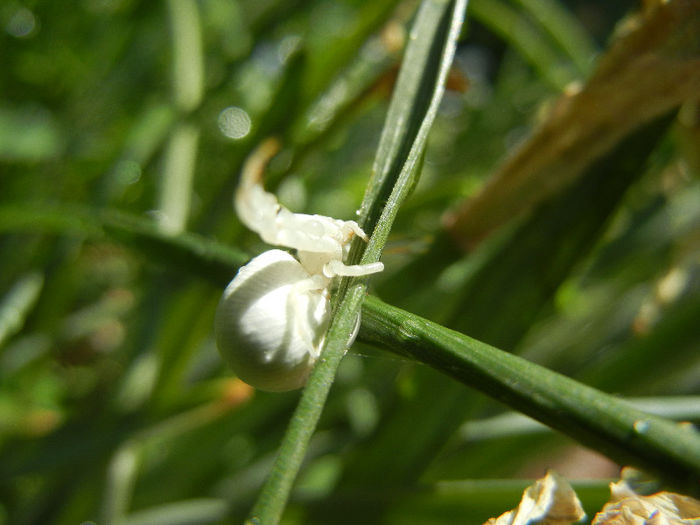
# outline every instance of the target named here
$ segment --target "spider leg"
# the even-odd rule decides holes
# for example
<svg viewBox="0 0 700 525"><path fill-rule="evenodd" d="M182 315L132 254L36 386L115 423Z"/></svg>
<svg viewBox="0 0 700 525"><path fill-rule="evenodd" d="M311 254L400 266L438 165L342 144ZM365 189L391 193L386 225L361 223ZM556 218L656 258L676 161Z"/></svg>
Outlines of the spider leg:
<svg viewBox="0 0 700 525"><path fill-rule="evenodd" d="M270 244L296 249L301 263L310 274L319 275L327 279L337 276L362 276L382 271L383 267L382 263L374 263L363 265L345 265L342 261L349 247L350 242L355 235L367 241L368 237L356 221L344 221L321 215L312 215L292 212L281 205L274 194L265 191L263 184L263 174L268 162L279 151L279 142L273 139L269 139L261 144L246 162L235 198L235 207L241 221L252 230L258 233L263 240Z"/></svg>
<svg viewBox="0 0 700 525"><path fill-rule="evenodd" d="M323 266L323 273L325 276L330 278L336 276L362 276L380 272L383 271L384 267L383 263L379 262L357 265L346 265L339 260L331 260Z"/></svg>
<svg viewBox="0 0 700 525"><path fill-rule="evenodd" d="M234 201L236 211L241 221L249 228L259 234L264 241L270 244L313 252L335 253L342 254L343 245L347 243L354 234L366 239L366 235L354 221L343 221L320 215L312 215L292 212L280 204L274 194L265 191L263 184L263 174L268 162L279 151L279 141L270 139L263 142L245 163Z"/></svg>
<svg viewBox="0 0 700 525"><path fill-rule="evenodd" d="M267 139L257 149L247 160L244 166L238 188L235 195L234 203L237 214L240 219L247 227L256 232L263 238L268 237L273 233L277 216L282 208L275 195L265 191L262 182L264 171L269 161L279 151L279 142L274 139Z"/></svg>

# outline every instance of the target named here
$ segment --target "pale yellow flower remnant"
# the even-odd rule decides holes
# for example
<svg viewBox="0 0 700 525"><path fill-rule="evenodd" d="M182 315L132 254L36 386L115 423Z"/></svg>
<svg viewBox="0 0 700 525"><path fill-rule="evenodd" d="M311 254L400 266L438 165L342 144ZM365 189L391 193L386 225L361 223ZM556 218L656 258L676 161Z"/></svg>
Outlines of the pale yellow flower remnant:
<svg viewBox="0 0 700 525"><path fill-rule="evenodd" d="M687 496L668 492L660 492L646 497L636 493L624 479L610 484L611 494L610 500L595 517L591 525L700 525L700 501ZM549 471L545 477L537 481L526 489L517 508L503 514L497 518L491 518L483 525L570 525L583 519L585 514L578 498L569 483L553 471Z"/></svg>
<svg viewBox="0 0 700 525"><path fill-rule="evenodd" d="M524 525L537 523L539 525L569 525L582 519L585 513L577 496L568 482L553 471L548 471L545 477L537 481L525 490L520 503L517 508L503 514L497 518L491 518L484 525Z"/></svg>
<svg viewBox="0 0 700 525"><path fill-rule="evenodd" d="M647 496L641 496L635 493L624 480L611 484L611 499L596 516L592 525L700 525L700 501L686 496L668 492L662 492Z"/></svg>

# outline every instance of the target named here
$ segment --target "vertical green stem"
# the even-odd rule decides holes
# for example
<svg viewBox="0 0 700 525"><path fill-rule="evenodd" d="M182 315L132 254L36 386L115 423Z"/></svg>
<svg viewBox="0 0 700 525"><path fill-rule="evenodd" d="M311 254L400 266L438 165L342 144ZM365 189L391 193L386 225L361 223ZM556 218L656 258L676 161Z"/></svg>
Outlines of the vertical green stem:
<svg viewBox="0 0 700 525"><path fill-rule="evenodd" d="M487 1L474 1L470 7L470 13L481 22L508 42L525 57L552 86L561 91L576 77L561 66L565 63L565 59L551 48L542 38L540 31L530 22L507 3L499 0L491 0Z"/></svg>
<svg viewBox="0 0 700 525"><path fill-rule="evenodd" d="M138 445L127 441L115 453L108 467L106 488L104 492L105 496L102 506L100 523L107 525L120 525L124 523L129 506L132 491L138 470Z"/></svg>
<svg viewBox="0 0 700 525"><path fill-rule="evenodd" d="M347 349L348 343L348 335L354 331L356 317L350 317L347 313L358 312L364 297L365 285L357 282L348 292L338 311L327 336L328 343L311 375L292 418L270 473L261 491L258 499L250 515L248 523L266 525L280 522L281 518L297 474L301 466L309 443L319 420L338 367Z"/></svg>
<svg viewBox="0 0 700 525"><path fill-rule="evenodd" d="M185 230L190 207L190 198L195 169L199 132L198 126L188 123L179 123L172 133L166 149L163 177L160 195L160 205L159 226L165 233L178 234Z"/></svg>
<svg viewBox="0 0 700 525"><path fill-rule="evenodd" d="M516 0L530 13L549 34L552 38L571 59L575 64L580 74L584 75L589 72L593 63L592 59L596 53L596 46L583 27L580 21L558 2L551 0Z"/></svg>
<svg viewBox="0 0 700 525"><path fill-rule="evenodd" d="M418 12L401 70L375 163L381 171L370 183L363 205L363 223L371 225L373 233L362 259L363 264L378 261L399 207L417 179L417 166L424 150L428 134L444 91L444 83L455 52L456 43L466 7L466 0L425 0ZM338 291L337 307L326 337L326 344L304 390L272 468L247 523L264 525L279 523L310 440L320 417L338 367L349 346L366 292L366 285L362 279L352 279L345 289L342 285ZM406 124L398 131L394 123L402 121ZM388 191L387 199L381 198L382 190Z"/></svg>
<svg viewBox="0 0 700 525"><path fill-rule="evenodd" d="M176 109L184 116L197 108L203 97L203 55L199 15L195 0L168 0L168 7L173 43L173 96ZM166 150L160 197L160 211L159 224L163 232L174 234L184 231L189 213L199 134L198 127L183 120L175 127Z"/></svg>
<svg viewBox="0 0 700 525"><path fill-rule="evenodd" d="M195 0L168 0L168 6L173 42L173 91L175 103L178 109L185 112L194 110L200 103L203 95L203 52L201 42L201 33L199 16Z"/></svg>
<svg viewBox="0 0 700 525"><path fill-rule="evenodd" d="M43 287L44 282L44 278L42 274L34 272L30 272L20 278L4 297L0 301L0 346L13 335L21 329L26 317L34 306Z"/></svg>

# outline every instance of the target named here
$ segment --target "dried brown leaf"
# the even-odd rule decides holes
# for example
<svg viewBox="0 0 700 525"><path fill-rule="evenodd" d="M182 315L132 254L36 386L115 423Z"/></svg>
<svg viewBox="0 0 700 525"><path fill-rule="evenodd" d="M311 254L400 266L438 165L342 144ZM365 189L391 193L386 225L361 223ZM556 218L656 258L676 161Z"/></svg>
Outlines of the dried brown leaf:
<svg viewBox="0 0 700 525"><path fill-rule="evenodd" d="M662 492L648 496L641 496L635 493L624 480L611 484L611 499L595 517L592 525L700 525L700 501L678 494L667 492Z"/></svg>
<svg viewBox="0 0 700 525"><path fill-rule="evenodd" d="M494 229L527 210L574 180L595 160L613 148L620 140L640 126L668 112L685 101L697 99L700 92L700 3L696 0L671 0L666 2L649 2L644 10L626 26L623 33L600 59L597 70L584 86L568 89L536 131L501 167L479 193L446 219L446 227L460 245L469 249Z"/></svg>

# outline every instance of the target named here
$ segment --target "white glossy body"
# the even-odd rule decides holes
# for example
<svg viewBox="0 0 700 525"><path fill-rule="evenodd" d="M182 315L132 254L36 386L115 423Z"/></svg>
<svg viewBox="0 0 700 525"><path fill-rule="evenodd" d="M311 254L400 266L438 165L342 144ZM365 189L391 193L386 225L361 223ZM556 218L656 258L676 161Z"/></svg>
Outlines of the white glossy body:
<svg viewBox="0 0 700 525"><path fill-rule="evenodd" d="M291 390L303 386L312 367L320 352L328 324L330 308L328 291L324 283L314 278L287 252L280 250L269 250L255 258L239 270L237 275L225 290L216 314L215 329L218 347L240 379L262 390L275 391Z"/></svg>

